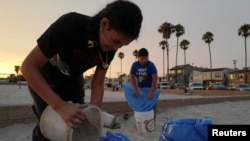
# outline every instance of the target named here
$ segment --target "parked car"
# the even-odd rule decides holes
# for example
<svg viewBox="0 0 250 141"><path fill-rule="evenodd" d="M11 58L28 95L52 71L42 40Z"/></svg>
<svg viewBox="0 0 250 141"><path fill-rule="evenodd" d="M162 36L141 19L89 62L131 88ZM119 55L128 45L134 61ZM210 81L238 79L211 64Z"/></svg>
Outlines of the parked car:
<svg viewBox="0 0 250 141"><path fill-rule="evenodd" d="M160 89L170 89L170 84L169 86L167 82L161 82L160 85Z"/></svg>
<svg viewBox="0 0 250 141"><path fill-rule="evenodd" d="M184 90L186 89L186 86L182 83L176 83L174 87L175 89L179 89Z"/></svg>
<svg viewBox="0 0 250 141"><path fill-rule="evenodd" d="M233 88L230 89L234 90L243 91L250 91L250 84L243 83L241 84L237 84L231 87Z"/></svg>
<svg viewBox="0 0 250 141"><path fill-rule="evenodd" d="M198 82L193 82L189 83L189 89L192 90L204 90L205 89L202 83Z"/></svg>
<svg viewBox="0 0 250 141"><path fill-rule="evenodd" d="M227 88L222 84L212 84L210 85L209 85L207 89L210 90L226 90Z"/></svg>
<svg viewBox="0 0 250 141"><path fill-rule="evenodd" d="M168 82L161 82L160 85L160 89L171 89L172 88L172 84Z"/></svg>

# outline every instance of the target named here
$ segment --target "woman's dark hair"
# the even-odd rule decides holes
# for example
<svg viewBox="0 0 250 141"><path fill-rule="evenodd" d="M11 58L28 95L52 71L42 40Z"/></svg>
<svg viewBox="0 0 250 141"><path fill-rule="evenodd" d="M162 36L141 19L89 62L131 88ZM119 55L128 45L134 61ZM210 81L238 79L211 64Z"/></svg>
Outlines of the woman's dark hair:
<svg viewBox="0 0 250 141"><path fill-rule="evenodd" d="M146 48L141 48L138 52L138 56L148 56L149 54Z"/></svg>
<svg viewBox="0 0 250 141"><path fill-rule="evenodd" d="M96 31L94 31L95 34L99 33L100 24L100 20L103 18L108 18L110 22L110 27L134 39L137 39L139 35L140 31L141 25L143 18L140 8L135 4L126 0L117 0L113 2L106 5L107 6L98 13L91 19L91 29Z"/></svg>

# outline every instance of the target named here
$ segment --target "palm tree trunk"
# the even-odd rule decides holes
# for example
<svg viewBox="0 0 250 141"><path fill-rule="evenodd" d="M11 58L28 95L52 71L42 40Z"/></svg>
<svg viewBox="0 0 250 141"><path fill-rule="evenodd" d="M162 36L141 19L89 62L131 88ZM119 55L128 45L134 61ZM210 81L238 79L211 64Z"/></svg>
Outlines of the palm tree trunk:
<svg viewBox="0 0 250 141"><path fill-rule="evenodd" d="M186 67L186 53L184 49L184 64Z"/></svg>
<svg viewBox="0 0 250 141"><path fill-rule="evenodd" d="M120 86L122 89L122 80L123 82L122 75L122 58L121 61L121 68L120 81Z"/></svg>
<svg viewBox="0 0 250 141"><path fill-rule="evenodd" d="M212 60L211 53L210 44L208 44L209 48L209 52L210 60L210 80L212 84Z"/></svg>
<svg viewBox="0 0 250 141"><path fill-rule="evenodd" d="M109 70L110 68L109 73L109 77L111 80L111 64L109 64Z"/></svg>
<svg viewBox="0 0 250 141"><path fill-rule="evenodd" d="M170 79L169 78L169 45L167 43L166 47L167 55L167 77L168 83Z"/></svg>
<svg viewBox="0 0 250 141"><path fill-rule="evenodd" d="M121 60L121 76L122 74L122 58Z"/></svg>
<svg viewBox="0 0 250 141"><path fill-rule="evenodd" d="M245 83L247 83L247 77L248 79L247 74L247 69L248 71L247 66L247 49L246 40L246 36L245 38Z"/></svg>
<svg viewBox="0 0 250 141"><path fill-rule="evenodd" d="M163 49L163 78L165 78L165 54Z"/></svg>
<svg viewBox="0 0 250 141"><path fill-rule="evenodd" d="M187 81L186 68L186 50L184 50L184 63L185 67L184 65L185 69L184 67L184 74L183 72L184 76L184 84L187 85Z"/></svg>
<svg viewBox="0 0 250 141"><path fill-rule="evenodd" d="M176 65L175 74L175 83L177 83L177 65L178 51L178 40L179 38L177 36L177 43L176 56L176 60L175 67Z"/></svg>

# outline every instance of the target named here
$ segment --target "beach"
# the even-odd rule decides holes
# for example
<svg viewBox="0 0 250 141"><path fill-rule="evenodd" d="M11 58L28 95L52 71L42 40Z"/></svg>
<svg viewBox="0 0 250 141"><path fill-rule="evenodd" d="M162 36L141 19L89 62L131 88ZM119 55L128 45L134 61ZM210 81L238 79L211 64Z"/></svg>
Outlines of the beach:
<svg viewBox="0 0 250 141"><path fill-rule="evenodd" d="M242 100L238 101L228 101L217 103L206 104L185 106L180 107L172 108L167 107L163 109L159 109L157 113L156 124L154 131L147 133L142 133L138 132L136 126L135 122L135 118L133 112L129 113L130 116L126 121L123 117L124 113L119 113L115 114L117 117L117 122L119 122L122 128L116 129L112 129L104 128L103 131L102 136L105 136L106 132L110 131L114 133L121 133L125 135L132 141L158 141L162 127L165 122L169 120L177 119L190 118L201 118L208 117L212 120L213 124L239 125L243 125L250 124L250 117L249 119L250 111L249 109L250 105L250 100ZM0 141L32 141L31 136L33 128L35 125L35 123L29 123L27 124L19 123L0 128ZM15 105L20 104L31 104L32 102L24 85L21 89L18 89L18 86L0 86L0 91L1 105L11 104L11 103ZM122 96L116 98L119 99L124 100ZM2 99L6 98L7 102ZM8 93L8 95L5 94Z"/></svg>

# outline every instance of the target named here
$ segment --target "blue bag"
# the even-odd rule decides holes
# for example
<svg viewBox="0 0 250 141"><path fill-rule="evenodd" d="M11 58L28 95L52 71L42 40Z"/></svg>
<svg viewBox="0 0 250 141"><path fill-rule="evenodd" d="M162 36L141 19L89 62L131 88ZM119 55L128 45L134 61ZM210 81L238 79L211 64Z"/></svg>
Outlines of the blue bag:
<svg viewBox="0 0 250 141"><path fill-rule="evenodd" d="M158 89L157 88L154 92L154 95L152 99L150 101L147 97L148 93L150 89L151 88L140 88L139 97L135 97L134 94L134 92L131 84L129 83L123 83L124 92L126 100L131 109L138 112L144 112L152 110L153 108L156 104L158 100L158 98L160 94L160 90Z"/></svg>
<svg viewBox="0 0 250 141"><path fill-rule="evenodd" d="M211 125L212 123L211 119L207 117L204 118L198 119L191 119L193 118L187 119L189 118L185 119L172 120L168 121L163 125L159 141L207 141L208 139L208 125Z"/></svg>
<svg viewBox="0 0 250 141"><path fill-rule="evenodd" d="M120 133L113 133L109 131L106 132L106 137L101 137L100 141L131 141L127 136Z"/></svg>

